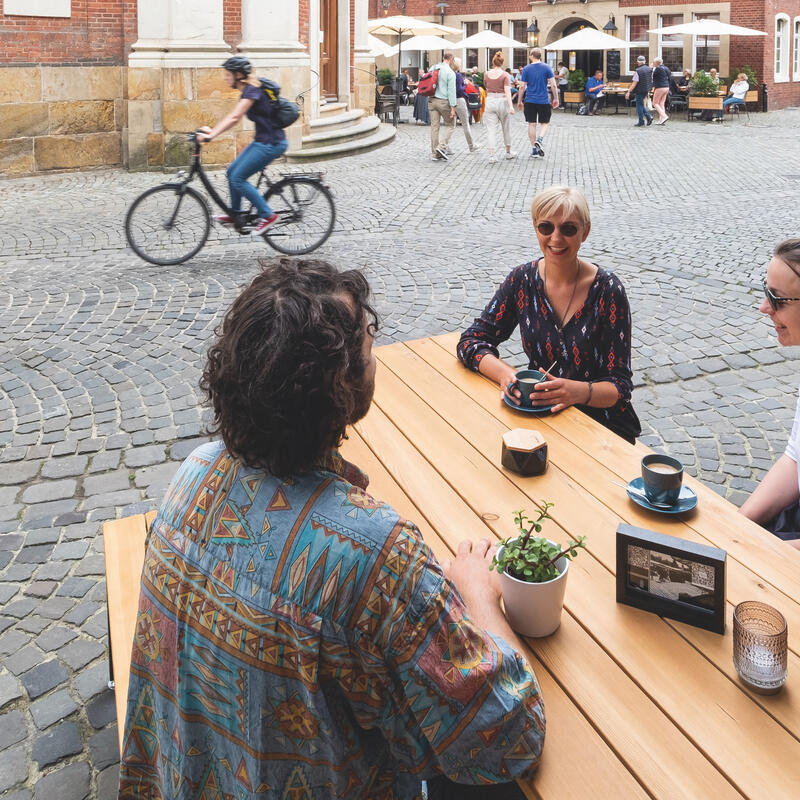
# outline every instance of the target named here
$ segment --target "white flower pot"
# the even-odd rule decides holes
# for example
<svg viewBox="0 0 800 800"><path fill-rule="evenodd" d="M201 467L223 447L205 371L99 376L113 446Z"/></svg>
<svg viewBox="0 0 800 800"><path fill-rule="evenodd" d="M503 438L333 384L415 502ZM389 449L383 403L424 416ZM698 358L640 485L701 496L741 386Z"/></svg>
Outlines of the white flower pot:
<svg viewBox="0 0 800 800"><path fill-rule="evenodd" d="M570 560L563 556L556 562L559 573L558 577L543 583L531 583L519 580L503 571L501 575L501 584L506 616L512 628L522 635L532 637L545 637L556 631L560 625L569 564ZM502 556L503 546L498 550L498 557Z"/></svg>

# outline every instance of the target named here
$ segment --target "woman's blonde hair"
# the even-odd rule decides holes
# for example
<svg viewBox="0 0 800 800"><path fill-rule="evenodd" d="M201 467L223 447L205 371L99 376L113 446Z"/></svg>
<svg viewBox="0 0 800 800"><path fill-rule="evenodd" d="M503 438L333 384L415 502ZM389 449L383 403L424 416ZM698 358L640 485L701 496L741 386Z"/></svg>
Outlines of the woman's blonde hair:
<svg viewBox="0 0 800 800"><path fill-rule="evenodd" d="M455 71L461 71L462 63L461 59L458 57L454 57L453 61L455 69Z"/></svg>
<svg viewBox="0 0 800 800"><path fill-rule="evenodd" d="M737 80L743 80L747 81L748 80L748 76L744 73L739 73L737 76Z"/></svg>
<svg viewBox="0 0 800 800"><path fill-rule="evenodd" d="M590 213L587 201L582 191L576 188L565 186L553 186L540 192L534 197L531 207L531 214L534 225L540 220L556 215L568 217L576 214L584 229L590 228Z"/></svg>
<svg viewBox="0 0 800 800"><path fill-rule="evenodd" d="M492 59L492 67L502 67L504 63L504 57L502 51L496 51Z"/></svg>

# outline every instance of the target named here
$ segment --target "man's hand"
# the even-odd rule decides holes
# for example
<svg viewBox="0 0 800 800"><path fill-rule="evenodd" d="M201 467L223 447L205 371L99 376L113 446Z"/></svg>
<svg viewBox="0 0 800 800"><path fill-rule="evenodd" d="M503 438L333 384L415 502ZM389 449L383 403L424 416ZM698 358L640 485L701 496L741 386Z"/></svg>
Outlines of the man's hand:
<svg viewBox="0 0 800 800"><path fill-rule="evenodd" d="M455 117L456 113L455 107L451 107L450 112L450 118L452 119Z"/></svg>
<svg viewBox="0 0 800 800"><path fill-rule="evenodd" d="M458 547L455 560L447 559L442 565L443 570L447 576L455 585L468 607L474 606L480 608L488 604L499 604L501 592L497 573L490 571L491 562L496 550L485 537L473 544L471 540L463 540Z"/></svg>
<svg viewBox="0 0 800 800"><path fill-rule="evenodd" d="M555 97L551 103L552 107L554 110L558 108L560 104L559 101L558 97Z"/></svg>
<svg viewBox="0 0 800 800"><path fill-rule="evenodd" d="M626 92L625 97L626 100L629 100L629 92Z"/></svg>

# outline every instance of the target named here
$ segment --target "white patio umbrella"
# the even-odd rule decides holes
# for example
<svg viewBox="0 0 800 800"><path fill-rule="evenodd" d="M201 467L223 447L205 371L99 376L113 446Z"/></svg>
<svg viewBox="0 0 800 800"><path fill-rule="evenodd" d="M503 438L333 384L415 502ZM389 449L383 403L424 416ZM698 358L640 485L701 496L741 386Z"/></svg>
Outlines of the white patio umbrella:
<svg viewBox="0 0 800 800"><path fill-rule="evenodd" d="M463 40L451 45L454 49L477 49L486 48L493 49L522 48L527 49L527 43L517 41L494 31L488 30L484 30Z"/></svg>
<svg viewBox="0 0 800 800"><path fill-rule="evenodd" d="M669 34L680 34L704 37L704 47L707 57L708 37L725 35L734 36L767 36L766 32L726 23L712 19L700 19L691 22L649 30L650 33Z"/></svg>
<svg viewBox="0 0 800 800"><path fill-rule="evenodd" d="M370 56L375 57L380 56L388 58L396 54L396 46L393 46L385 42L370 34L368 34L368 44L370 48Z"/></svg>
<svg viewBox="0 0 800 800"><path fill-rule="evenodd" d="M584 28L576 32L554 42L542 45L545 50L563 50L567 51L580 50L604 50L627 49L633 46L628 42L592 28Z"/></svg>
<svg viewBox="0 0 800 800"><path fill-rule="evenodd" d="M395 16L369 20L367 25L369 33L376 35L395 35L399 37L397 55L398 53L398 65L397 74L400 75L400 62L404 36L435 36L445 34L460 34L460 30L442 25L437 23L406 16L399 15Z"/></svg>
<svg viewBox="0 0 800 800"><path fill-rule="evenodd" d="M414 36L407 40L403 41L402 46L403 50L410 51L419 51L446 50L455 48L453 43L440 37L427 35L425 36ZM390 55L396 55L399 49L399 45L392 46Z"/></svg>

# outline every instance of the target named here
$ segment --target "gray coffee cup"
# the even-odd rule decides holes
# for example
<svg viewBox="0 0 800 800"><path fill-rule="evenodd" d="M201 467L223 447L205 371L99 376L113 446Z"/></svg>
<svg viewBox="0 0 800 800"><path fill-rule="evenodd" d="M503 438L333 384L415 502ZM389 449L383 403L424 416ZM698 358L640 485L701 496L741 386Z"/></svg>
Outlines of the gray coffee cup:
<svg viewBox="0 0 800 800"><path fill-rule="evenodd" d="M678 500L682 486L683 478L683 466L681 462L674 458L665 455L655 454L649 454L642 459L642 477L645 495L650 504L668 507L674 506Z"/></svg>
<svg viewBox="0 0 800 800"><path fill-rule="evenodd" d="M517 372L514 381L509 385L509 389L519 389L521 396L521 406L531 409L532 405L531 399L533 395L536 384L541 383L544 378L544 374L537 370L525 369Z"/></svg>

